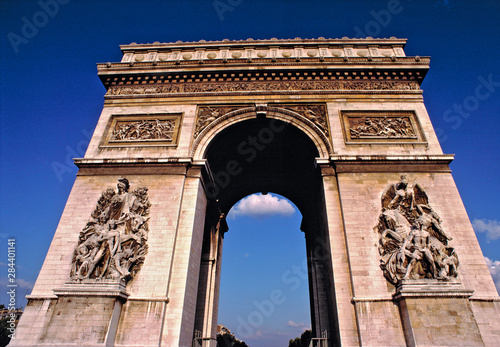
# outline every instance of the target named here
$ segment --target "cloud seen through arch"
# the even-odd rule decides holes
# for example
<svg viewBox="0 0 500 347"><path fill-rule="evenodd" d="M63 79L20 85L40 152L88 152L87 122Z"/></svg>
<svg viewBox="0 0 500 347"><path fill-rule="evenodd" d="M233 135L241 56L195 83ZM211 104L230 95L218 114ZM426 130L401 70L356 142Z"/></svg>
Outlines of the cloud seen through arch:
<svg viewBox="0 0 500 347"><path fill-rule="evenodd" d="M287 200L271 194L264 195L262 194L254 194L246 197L233 206L229 213L229 218L235 218L239 216L264 217L276 215L286 216L290 216L295 213L295 209L291 203Z"/></svg>

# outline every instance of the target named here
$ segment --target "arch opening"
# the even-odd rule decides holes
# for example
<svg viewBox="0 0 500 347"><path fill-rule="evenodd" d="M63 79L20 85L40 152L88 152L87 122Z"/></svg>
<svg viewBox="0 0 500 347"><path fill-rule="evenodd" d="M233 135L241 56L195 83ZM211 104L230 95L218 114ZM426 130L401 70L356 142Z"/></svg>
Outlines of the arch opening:
<svg viewBox="0 0 500 347"><path fill-rule="evenodd" d="M227 217L227 221L230 231L225 235L221 277L218 322L231 330L239 340L243 340L250 346L274 346L287 345L288 340L300 336L305 329L310 329L309 291L307 273L307 258L304 235L300 230L302 215L293 202L270 191L267 195L253 194L244 198L234 205Z"/></svg>
<svg viewBox="0 0 500 347"><path fill-rule="evenodd" d="M224 234L228 229L225 218L233 205L245 197L257 193L273 192L287 198L294 203L302 215L300 228L305 234L307 262L307 276L312 330L314 336L320 337L326 329L330 341L329 345L338 345L338 322L335 303L332 266L322 180L319 169L314 164L319 152L313 141L302 131L292 124L276 119L258 117L231 124L215 135L206 148L205 157L210 173L210 178L205 184L205 191L209 201L206 214L199 280L195 330L200 331L203 336L215 336L219 297L222 251L222 245Z"/></svg>
<svg viewBox="0 0 500 347"><path fill-rule="evenodd" d="M257 192L267 192L271 190L290 199L295 202L301 211L307 210L307 206L311 203L312 196L302 192L307 191L315 191L320 183L319 174L315 167L315 159L318 155L318 150L306 135L294 126L290 124L279 120L266 118L255 118L232 125L219 133L211 142L205 154L213 176L213 181L208 188L208 193L217 199L222 213L227 214L232 206L244 197Z"/></svg>

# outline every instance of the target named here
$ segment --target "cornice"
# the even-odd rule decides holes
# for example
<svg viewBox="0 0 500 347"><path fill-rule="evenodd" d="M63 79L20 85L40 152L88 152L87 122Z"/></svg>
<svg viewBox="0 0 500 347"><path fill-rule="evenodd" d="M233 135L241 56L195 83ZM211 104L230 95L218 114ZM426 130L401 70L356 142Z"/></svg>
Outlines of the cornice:
<svg viewBox="0 0 500 347"><path fill-rule="evenodd" d="M74 163L79 169L77 176L110 175L116 174L127 175L139 174L144 175L166 174L177 175L186 175L189 167L193 166L193 160L189 157L170 157L168 158L123 158L119 159L109 158L78 158L74 159Z"/></svg>
<svg viewBox="0 0 500 347"><path fill-rule="evenodd" d="M333 155L328 159L318 160L317 164L321 166L332 166L337 174L342 173L382 172L440 172L447 173L451 172L449 165L455 157L452 155L444 154L442 155L350 155Z"/></svg>
<svg viewBox="0 0 500 347"><path fill-rule="evenodd" d="M250 72L257 68L261 69L279 71L299 71L314 70L337 71L372 71L376 70L385 71L414 71L419 73L422 81L429 68L430 57L379 57L375 58L365 57L333 57L331 58L306 58L299 61L292 59L278 59L274 62L270 59L261 59L226 61L220 59L197 62L191 61L163 61L139 62L99 63L97 67L99 76L104 84L107 77L122 75L163 75L179 73L201 73L209 74L215 71L229 73L233 71Z"/></svg>
<svg viewBox="0 0 500 347"><path fill-rule="evenodd" d="M243 40L229 40L229 39L209 41L203 40L188 42L181 41L166 43L157 42L144 44L145 43L135 43L120 45L121 51L132 50L142 50L161 49L168 48L173 49L192 48L231 48L245 46L252 46L256 47L269 46L292 46L303 45L305 46L316 45L392 45L405 46L407 39L395 38L396 37L386 38L350 38L346 37L340 38L326 38L322 37L310 39L303 39L298 37L293 39L279 39L275 38L267 39L254 39L250 38Z"/></svg>

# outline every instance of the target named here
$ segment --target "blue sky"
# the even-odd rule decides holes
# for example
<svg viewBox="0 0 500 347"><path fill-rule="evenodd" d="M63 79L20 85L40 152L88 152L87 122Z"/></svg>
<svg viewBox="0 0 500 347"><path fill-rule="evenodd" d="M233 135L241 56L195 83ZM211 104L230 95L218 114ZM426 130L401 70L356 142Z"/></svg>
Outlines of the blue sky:
<svg viewBox="0 0 500 347"><path fill-rule="evenodd" d="M239 338L244 340L251 346L272 346L287 345L289 339L300 335L310 325L305 236L300 230L302 216L296 206L277 194L270 193L266 195L255 194L245 198L235 205L228 215L227 221L230 231L225 234L223 250L222 271L219 321L228 327Z"/></svg>
<svg viewBox="0 0 500 347"><path fill-rule="evenodd" d="M1 0L0 5L0 209L1 216L0 253L6 255L6 239L15 236L17 247L17 272L21 293L32 287L47 251L75 178L76 169L70 158L82 157L101 111L105 90L96 74L96 63L121 60L119 44L138 43L255 38L333 38L365 36L407 38L406 55L431 56L431 68L422 86L426 106L440 139L444 152L457 154L451 166L456 182L485 255L500 287L500 263L499 186L497 178L499 169L500 89L500 27L498 23L500 1L436 0L333 1L253 0L188 1L149 0L137 1L73 0L43 1ZM289 308L281 313L277 310L269 320L282 328L265 323L270 331L289 333L288 320L298 325L308 323L306 306L301 316L291 319L289 304L297 294L307 306L306 284L290 294L288 286L270 282L299 261L305 252L303 237L297 226L301 216L296 212L290 215L256 216L242 213L232 220L224 249L223 278L231 275L232 266L253 266L246 277L251 285L252 300L264 300L276 288L281 289L288 300L279 306ZM290 235L291 245L264 262L267 244L251 243L260 232ZM223 283L224 300L234 298L233 304L221 301L221 317L230 316L234 303L243 305L244 300L232 294L237 289ZM276 264L269 272L269 285L250 275L268 264ZM5 284L7 271L5 255L0 257L0 283ZM275 260L292 253L297 255L280 264ZM5 303L7 298L2 289L0 303ZM489 86L477 95L480 84ZM265 346L256 339L254 345Z"/></svg>

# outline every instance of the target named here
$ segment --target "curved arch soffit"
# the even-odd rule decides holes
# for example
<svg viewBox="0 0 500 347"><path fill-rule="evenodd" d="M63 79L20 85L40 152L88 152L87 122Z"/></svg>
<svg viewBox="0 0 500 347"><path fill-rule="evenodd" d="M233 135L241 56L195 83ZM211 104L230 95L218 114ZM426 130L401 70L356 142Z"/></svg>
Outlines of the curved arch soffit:
<svg viewBox="0 0 500 347"><path fill-rule="evenodd" d="M321 158L327 158L333 154L333 150L328 137L325 134L317 125L305 117L291 110L275 107L264 105L266 106L251 107L243 108L229 112L219 117L206 126L198 135L193 143L192 152L193 159L197 160L204 159L210 143L216 136L220 132L234 124L247 120L253 119L257 117L257 113L265 113L267 118L280 120L293 125L302 131L309 137L316 147Z"/></svg>

